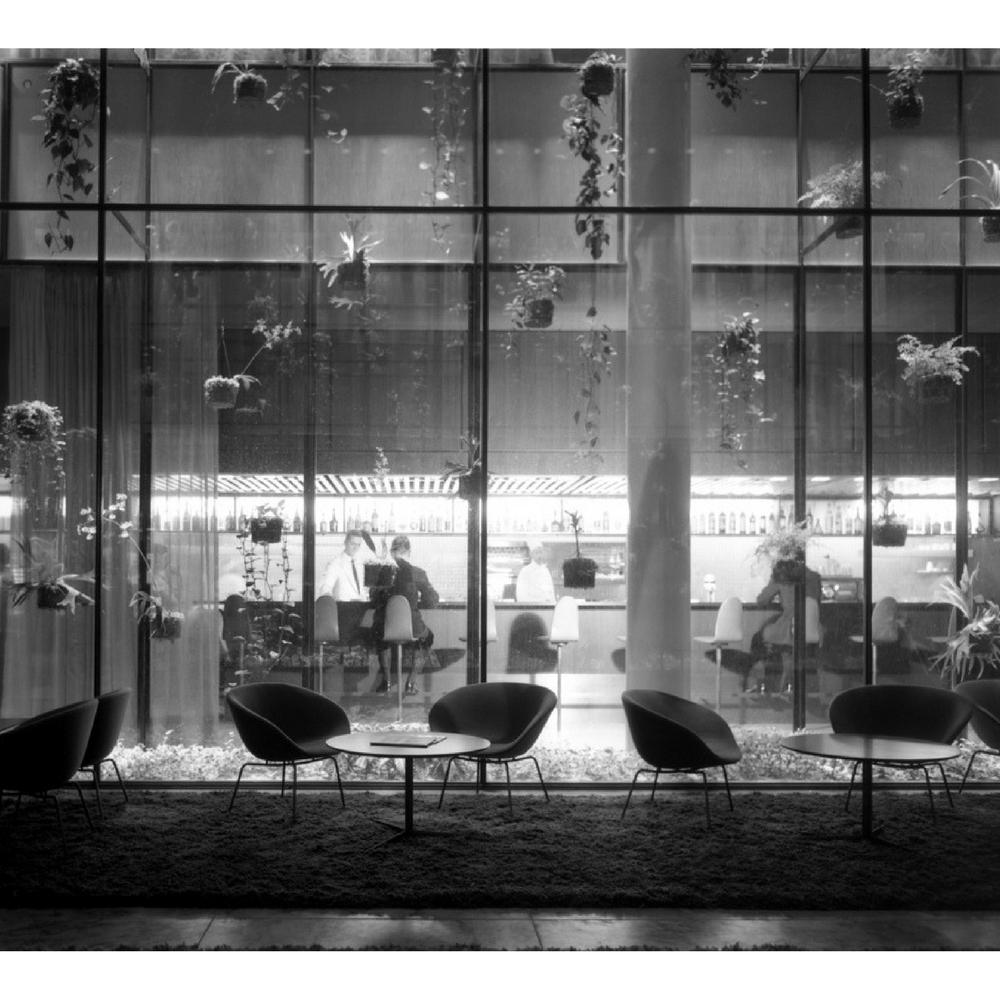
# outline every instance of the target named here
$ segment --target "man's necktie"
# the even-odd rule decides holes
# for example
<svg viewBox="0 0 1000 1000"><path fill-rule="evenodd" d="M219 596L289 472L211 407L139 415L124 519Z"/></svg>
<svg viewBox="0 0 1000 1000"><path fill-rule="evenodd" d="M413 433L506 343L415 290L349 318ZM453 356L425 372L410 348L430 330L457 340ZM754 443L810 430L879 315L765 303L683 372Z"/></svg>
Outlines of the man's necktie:
<svg viewBox="0 0 1000 1000"><path fill-rule="evenodd" d="M359 578L356 564L354 560L352 560L351 563L354 580L356 588L359 594L361 590Z"/></svg>

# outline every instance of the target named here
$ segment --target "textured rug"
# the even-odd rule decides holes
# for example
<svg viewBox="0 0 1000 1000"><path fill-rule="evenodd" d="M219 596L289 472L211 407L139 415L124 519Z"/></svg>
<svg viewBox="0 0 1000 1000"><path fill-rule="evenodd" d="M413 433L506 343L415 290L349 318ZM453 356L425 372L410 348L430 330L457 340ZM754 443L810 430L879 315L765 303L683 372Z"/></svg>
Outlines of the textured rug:
<svg viewBox="0 0 1000 1000"><path fill-rule="evenodd" d="M132 791L128 805L106 794L105 818L88 831L78 805L62 792L65 834L61 840L51 805L25 804L15 822L9 799L0 818L0 905L116 905L309 906L349 908L439 907L596 907L656 906L791 909L1000 909L1000 794L966 792L951 810L939 792L936 824L924 793L875 791L876 817L883 822L883 842L858 839L857 799L845 814L843 793L737 792L733 814L720 791L712 791L712 826L707 831L701 794L665 791L637 796L622 820L623 794L553 794L550 803L533 794L515 794L513 815L503 794L450 794L439 812L434 793L415 796L416 837L382 845L389 831L376 821L402 821L402 795L349 792L345 809L332 792L300 794L298 823L291 824L290 803L275 793L242 791L232 812L227 814L228 792Z"/></svg>

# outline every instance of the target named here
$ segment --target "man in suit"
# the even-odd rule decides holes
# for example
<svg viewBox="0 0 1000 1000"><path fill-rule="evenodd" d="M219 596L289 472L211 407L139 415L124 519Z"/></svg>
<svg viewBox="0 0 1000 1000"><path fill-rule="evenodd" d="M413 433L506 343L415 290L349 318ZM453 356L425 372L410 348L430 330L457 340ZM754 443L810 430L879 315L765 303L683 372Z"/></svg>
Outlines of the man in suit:
<svg viewBox="0 0 1000 1000"><path fill-rule="evenodd" d="M382 640L384 633L386 609L390 597L399 594L405 596L410 604L412 629L417 648L429 652L435 637L422 618L419 610L434 608L439 604L439 596L424 570L410 562L411 546L407 536L399 535L393 541L389 550L394 563L382 566L377 585L372 589L375 608L373 634L378 640ZM390 673L391 644L379 641L380 668L376 683L376 691L390 691L392 685ZM406 694L417 693L413 682L414 666L412 660L406 681Z"/></svg>
<svg viewBox="0 0 1000 1000"><path fill-rule="evenodd" d="M318 590L318 595L329 594L337 601L369 601L369 590L364 584L364 565L369 559L364 543L364 536L361 531L352 529L345 534L343 552L331 559L324 572L323 579Z"/></svg>

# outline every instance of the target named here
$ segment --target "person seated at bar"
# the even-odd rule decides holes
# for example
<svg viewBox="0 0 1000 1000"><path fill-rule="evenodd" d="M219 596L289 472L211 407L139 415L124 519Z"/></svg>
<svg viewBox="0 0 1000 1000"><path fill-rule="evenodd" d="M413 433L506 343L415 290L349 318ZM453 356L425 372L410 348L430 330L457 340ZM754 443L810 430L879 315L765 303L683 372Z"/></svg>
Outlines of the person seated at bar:
<svg viewBox="0 0 1000 1000"><path fill-rule="evenodd" d="M369 589L364 585L364 565L374 557L373 546L370 552L365 546L364 532L357 529L351 529L345 534L343 551L328 562L316 595L330 594L337 601L370 601Z"/></svg>
<svg viewBox="0 0 1000 1000"><path fill-rule="evenodd" d="M379 654L379 669L375 685L375 692L388 692L392 690L391 661L392 643L383 642L387 604L391 596L404 595L410 604L412 629L416 647L429 653L435 636L423 620L419 610L435 608L439 602L439 595L429 580L426 571L410 562L411 546L408 536L400 535L394 538L390 547L392 563L384 565L380 571L372 596L375 607L372 633L378 644ZM414 680L415 656L406 677L405 694L416 694Z"/></svg>
<svg viewBox="0 0 1000 1000"><path fill-rule="evenodd" d="M554 583L546 562L546 550L542 544L537 544L530 549L530 561L522 567L518 574L515 587L516 601L528 603L555 603Z"/></svg>

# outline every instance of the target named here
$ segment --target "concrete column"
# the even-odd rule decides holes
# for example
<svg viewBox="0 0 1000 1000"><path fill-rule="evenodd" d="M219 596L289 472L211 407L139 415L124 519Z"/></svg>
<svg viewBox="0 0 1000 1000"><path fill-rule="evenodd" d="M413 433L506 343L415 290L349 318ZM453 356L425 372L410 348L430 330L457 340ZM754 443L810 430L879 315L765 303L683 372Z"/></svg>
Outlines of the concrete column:
<svg viewBox="0 0 1000 1000"><path fill-rule="evenodd" d="M626 686L653 687L686 696L689 692L690 662L690 541L689 534L690 458L690 320L691 274L689 224L684 215L650 212L629 217L626 237L628 334L628 491L630 507ZM685 50L633 49L626 54L626 189L630 206L688 206L690 195L690 77Z"/></svg>

